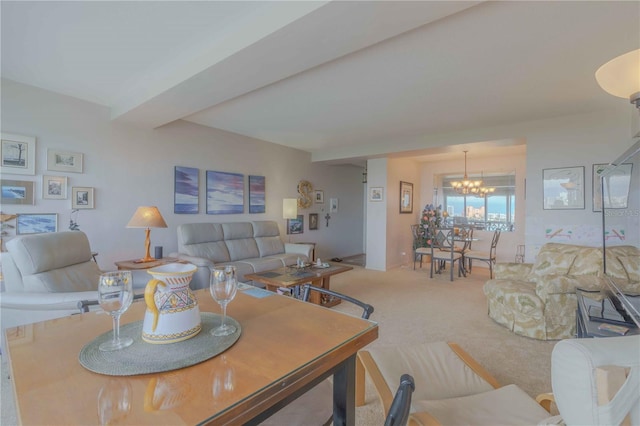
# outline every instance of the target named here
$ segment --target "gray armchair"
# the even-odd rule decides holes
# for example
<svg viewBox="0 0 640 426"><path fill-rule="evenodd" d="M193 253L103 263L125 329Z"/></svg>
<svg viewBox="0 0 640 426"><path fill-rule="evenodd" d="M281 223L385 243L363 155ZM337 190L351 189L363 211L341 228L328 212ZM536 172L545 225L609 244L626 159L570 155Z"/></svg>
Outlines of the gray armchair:
<svg viewBox="0 0 640 426"><path fill-rule="evenodd" d="M4 287L0 293L0 305L2 328L11 327L60 317L81 312L78 302L85 300L96 300L100 269L93 259L88 240L85 234L79 231L72 231L18 236L6 243L7 252L1 252L1 259Z"/></svg>

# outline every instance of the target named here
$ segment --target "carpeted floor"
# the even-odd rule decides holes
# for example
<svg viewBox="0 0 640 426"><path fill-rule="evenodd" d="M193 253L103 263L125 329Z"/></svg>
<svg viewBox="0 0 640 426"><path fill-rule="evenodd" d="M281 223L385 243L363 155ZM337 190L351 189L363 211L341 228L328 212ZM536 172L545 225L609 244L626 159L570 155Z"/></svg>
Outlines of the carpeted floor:
<svg viewBox="0 0 640 426"><path fill-rule="evenodd" d="M458 343L503 384L516 384L533 397L540 393L551 391L550 370L550 355L555 342L544 342L518 336L493 322L486 314L486 301L482 291L482 285L488 278L488 269L476 267L470 277L457 279L450 283L447 275L429 279L429 267L413 271L409 266L385 272L373 271L356 266L353 271L332 277L332 288L373 305L375 310L370 319L379 323L379 338L370 346L407 345L420 342L451 341ZM375 391L367 377L366 386L366 405L357 408L356 425L371 426L383 424L383 413ZM0 425L7 426L17 424L11 387L6 366L6 360L2 359L2 387ZM333 309L360 315L358 309L344 302Z"/></svg>

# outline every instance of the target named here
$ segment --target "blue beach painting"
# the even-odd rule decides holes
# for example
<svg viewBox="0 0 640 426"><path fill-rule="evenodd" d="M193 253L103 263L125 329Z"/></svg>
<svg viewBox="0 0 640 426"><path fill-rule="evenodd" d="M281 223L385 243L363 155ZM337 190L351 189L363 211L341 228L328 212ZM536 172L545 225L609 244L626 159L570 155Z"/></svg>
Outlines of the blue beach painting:
<svg viewBox="0 0 640 426"><path fill-rule="evenodd" d="M265 176L255 176L249 175L249 213L265 213Z"/></svg>
<svg viewBox="0 0 640 426"><path fill-rule="evenodd" d="M244 212L244 175L240 174L211 171L206 171L207 191L206 204L207 214L240 214Z"/></svg>
<svg viewBox="0 0 640 426"><path fill-rule="evenodd" d="M179 214L197 214L199 211L199 204L198 200L199 194L199 169L195 168L175 166L174 183L174 213Z"/></svg>
<svg viewBox="0 0 640 426"><path fill-rule="evenodd" d="M57 232L57 214L19 214L17 220L17 234L30 234L54 232Z"/></svg>

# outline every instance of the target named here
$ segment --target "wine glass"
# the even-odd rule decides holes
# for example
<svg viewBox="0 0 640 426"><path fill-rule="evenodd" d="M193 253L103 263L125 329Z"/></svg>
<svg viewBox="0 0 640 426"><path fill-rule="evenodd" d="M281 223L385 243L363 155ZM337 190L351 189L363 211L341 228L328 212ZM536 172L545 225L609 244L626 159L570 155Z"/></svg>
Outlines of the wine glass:
<svg viewBox="0 0 640 426"><path fill-rule="evenodd" d="M235 333L237 329L234 325L228 325L225 323L226 317L226 310L227 304L236 296L237 287L236 270L234 266L227 266L211 268L210 288L210 292L214 300L222 306L222 322L221 326L211 331L212 335L217 336L226 336Z"/></svg>
<svg viewBox="0 0 640 426"><path fill-rule="evenodd" d="M98 290L98 300L101 308L112 316L113 320L113 339L99 345L100 351L110 351L119 350L129 346L133 343L133 339L129 337L120 338L119 329L119 325L120 315L128 309L133 300L132 277L131 271L116 271L114 272L107 272L100 275Z"/></svg>
<svg viewBox="0 0 640 426"><path fill-rule="evenodd" d="M130 383L121 380L109 379L107 383L100 390L98 394L98 414L101 425L111 425L121 423L128 415L131 411L131 405L133 391Z"/></svg>

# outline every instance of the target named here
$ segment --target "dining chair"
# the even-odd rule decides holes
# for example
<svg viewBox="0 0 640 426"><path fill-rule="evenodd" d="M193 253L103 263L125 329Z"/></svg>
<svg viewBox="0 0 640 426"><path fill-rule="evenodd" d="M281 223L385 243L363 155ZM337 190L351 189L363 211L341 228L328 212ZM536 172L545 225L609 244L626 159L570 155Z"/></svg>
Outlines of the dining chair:
<svg viewBox="0 0 640 426"><path fill-rule="evenodd" d="M430 254L430 248L426 246L427 235L426 233L427 231L418 224L413 224L411 228L413 236L413 269L415 270L416 261L419 256L420 262L420 268L422 268L423 256Z"/></svg>
<svg viewBox="0 0 640 426"><path fill-rule="evenodd" d="M301 425L330 425L333 420L333 385L330 379L325 379L310 390L280 410L264 421L259 424L262 426L280 426L285 425L290 426ZM318 292L325 296L339 299L353 304L363 309L362 310L361 318L366 319L373 313L374 307L357 299L338 292L309 284L302 285L302 300L308 302L312 291ZM393 425L398 425L401 423L393 423Z"/></svg>
<svg viewBox="0 0 640 426"><path fill-rule="evenodd" d="M460 276L462 271L462 253L455 251L455 235L453 229L436 229L435 234L431 240L431 255L430 278L433 278L434 271L439 274L447 262L451 264L450 273L450 280L453 281L454 268L457 262L458 270L458 276Z"/></svg>
<svg viewBox="0 0 640 426"><path fill-rule="evenodd" d="M466 261L465 254L472 249L472 246L474 229L472 225L462 225L454 227L454 231L455 251L461 253L463 257L461 261L462 268L462 272L466 275L467 270L465 265Z"/></svg>
<svg viewBox="0 0 640 426"><path fill-rule="evenodd" d="M475 260L483 261L489 264L490 274L490 279L493 279L493 267L496 262L496 250L499 239L501 234L501 230L495 230L492 239L489 251L481 251L471 250L467 251L464 255L465 260L469 260L468 261L469 272L471 272L472 266L472 261Z"/></svg>
<svg viewBox="0 0 640 426"><path fill-rule="evenodd" d="M412 376L408 374L403 374L400 379L400 383L390 407L389 412L385 420L384 426L404 426L408 423L412 395L415 388L415 382Z"/></svg>

